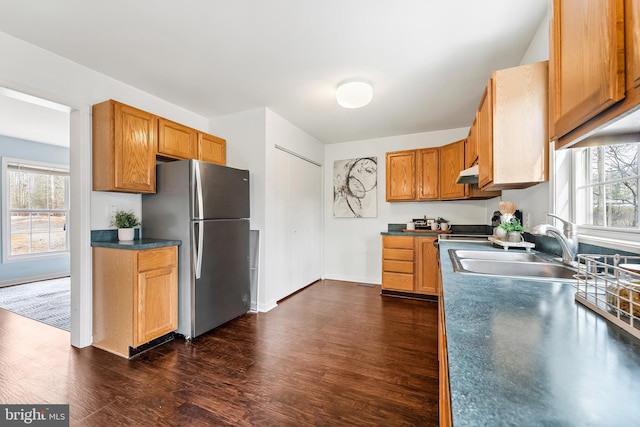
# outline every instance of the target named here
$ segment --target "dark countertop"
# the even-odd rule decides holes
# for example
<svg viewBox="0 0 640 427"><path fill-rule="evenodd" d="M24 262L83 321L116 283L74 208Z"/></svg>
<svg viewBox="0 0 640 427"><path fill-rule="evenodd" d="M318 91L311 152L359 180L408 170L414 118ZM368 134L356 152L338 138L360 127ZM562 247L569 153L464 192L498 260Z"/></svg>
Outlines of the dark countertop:
<svg viewBox="0 0 640 427"><path fill-rule="evenodd" d="M442 232L434 231L417 232L407 231L405 232L401 231L384 231L379 234L383 235L400 236L424 237L432 237L437 236Z"/></svg>
<svg viewBox="0 0 640 427"><path fill-rule="evenodd" d="M442 241L440 246L453 422L455 426L502 425L525 426L610 426L640 424L640 341L575 301L573 282L555 282L515 279L457 273L453 272L448 250L452 248L503 250L484 243L467 243Z"/></svg>
<svg viewBox="0 0 640 427"><path fill-rule="evenodd" d="M402 231L406 228L406 224L402 223L403 224L388 224L388 229L379 233L382 235L422 237L432 237L441 234L473 234L490 235L493 231L492 227L484 225L463 225L451 224L450 230L444 231L433 230L415 231Z"/></svg>
<svg viewBox="0 0 640 427"><path fill-rule="evenodd" d="M117 230L113 229L103 230L91 230L91 247L100 247L130 250L140 250L149 249L172 246L178 246L182 244L181 240L167 240L163 239L139 238L139 229L135 228L135 239L131 241L119 241L117 237Z"/></svg>
<svg viewBox="0 0 640 427"><path fill-rule="evenodd" d="M91 247L99 247L130 250L140 250L158 248L172 246L177 246L181 245L181 240L172 240L156 239L145 238L129 241L118 241L117 239L110 241L91 241Z"/></svg>

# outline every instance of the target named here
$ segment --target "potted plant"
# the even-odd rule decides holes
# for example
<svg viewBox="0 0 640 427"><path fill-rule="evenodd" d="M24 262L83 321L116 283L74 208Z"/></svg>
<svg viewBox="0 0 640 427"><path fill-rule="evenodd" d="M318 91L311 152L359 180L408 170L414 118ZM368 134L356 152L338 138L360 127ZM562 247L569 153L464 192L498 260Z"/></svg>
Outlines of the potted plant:
<svg viewBox="0 0 640 427"><path fill-rule="evenodd" d="M127 241L134 240L135 232L134 228L140 224L139 220L135 214L131 211L118 210L115 214L112 223L114 225L118 228L118 239L122 241Z"/></svg>
<svg viewBox="0 0 640 427"><path fill-rule="evenodd" d="M514 242L518 242L522 241L521 233L524 229L524 228L518 219L513 216L509 221L501 223L496 230L496 234L499 238L504 240L506 236L506 241Z"/></svg>

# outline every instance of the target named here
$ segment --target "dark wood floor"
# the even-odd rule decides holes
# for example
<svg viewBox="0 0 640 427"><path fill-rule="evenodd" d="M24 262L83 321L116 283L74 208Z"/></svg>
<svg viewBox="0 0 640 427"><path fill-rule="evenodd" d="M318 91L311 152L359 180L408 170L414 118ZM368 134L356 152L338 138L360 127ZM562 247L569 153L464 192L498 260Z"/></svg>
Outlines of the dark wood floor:
<svg viewBox="0 0 640 427"><path fill-rule="evenodd" d="M437 307L434 303L379 296L380 286L370 287L352 283L326 280L317 283L292 296L268 313L247 314L189 342L179 338L128 361L93 347L78 349L70 346L68 333L0 309L0 403L70 403L71 425L86 426L218 426L233 425L298 426L379 425L390 426L437 425L438 393L437 336Z"/></svg>

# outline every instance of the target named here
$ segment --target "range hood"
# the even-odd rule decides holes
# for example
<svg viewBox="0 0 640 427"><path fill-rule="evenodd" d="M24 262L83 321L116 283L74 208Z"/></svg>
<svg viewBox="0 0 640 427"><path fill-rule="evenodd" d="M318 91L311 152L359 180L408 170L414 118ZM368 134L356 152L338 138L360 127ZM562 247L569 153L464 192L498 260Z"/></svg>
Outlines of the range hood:
<svg viewBox="0 0 640 427"><path fill-rule="evenodd" d="M479 166L476 164L469 168L461 171L458 178L456 182L458 184L471 184L478 183Z"/></svg>

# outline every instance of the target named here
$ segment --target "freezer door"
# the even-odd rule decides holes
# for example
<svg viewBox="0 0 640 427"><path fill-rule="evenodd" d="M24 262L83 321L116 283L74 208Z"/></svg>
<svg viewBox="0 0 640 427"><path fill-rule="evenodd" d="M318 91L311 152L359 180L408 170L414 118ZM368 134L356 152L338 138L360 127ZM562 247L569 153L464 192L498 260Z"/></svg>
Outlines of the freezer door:
<svg viewBox="0 0 640 427"><path fill-rule="evenodd" d="M192 294L192 328L194 337L202 334L249 311L250 307L249 225L249 220L211 220L207 221L194 221L193 225L195 242L201 246L195 248L196 254L193 265L195 281L194 290ZM201 260L199 266L196 260L201 253Z"/></svg>
<svg viewBox="0 0 640 427"><path fill-rule="evenodd" d="M249 199L249 171L222 166L202 161L192 160L192 187L194 192L192 214L192 219L217 219L250 218Z"/></svg>

